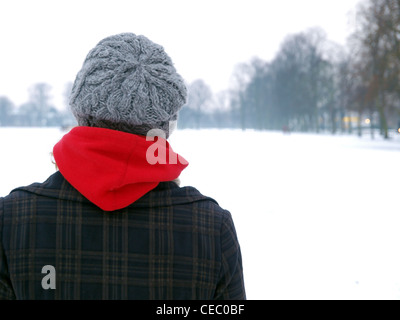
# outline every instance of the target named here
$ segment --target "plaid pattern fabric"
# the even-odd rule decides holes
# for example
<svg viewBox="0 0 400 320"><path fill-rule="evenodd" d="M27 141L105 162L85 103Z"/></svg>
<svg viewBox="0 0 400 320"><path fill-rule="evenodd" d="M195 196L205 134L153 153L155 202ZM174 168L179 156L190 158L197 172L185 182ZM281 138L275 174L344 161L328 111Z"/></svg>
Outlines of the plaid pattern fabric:
<svg viewBox="0 0 400 320"><path fill-rule="evenodd" d="M241 254L232 218L229 212L221 209L215 201L200 194L196 189L189 187L180 188L173 182L160 183L158 187L127 208L112 212L104 212L87 200L78 192L57 171L46 182L16 189L8 196L0 199L0 299L203 299L245 299ZM44 275L41 269L46 265L55 266L56 289L45 289L41 286Z"/></svg>

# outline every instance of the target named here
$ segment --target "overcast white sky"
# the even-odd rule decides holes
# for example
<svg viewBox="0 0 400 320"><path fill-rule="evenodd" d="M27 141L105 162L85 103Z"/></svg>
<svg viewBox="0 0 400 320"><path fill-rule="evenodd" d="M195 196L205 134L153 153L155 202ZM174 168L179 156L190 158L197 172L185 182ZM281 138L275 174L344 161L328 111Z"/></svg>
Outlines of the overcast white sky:
<svg viewBox="0 0 400 320"><path fill-rule="evenodd" d="M231 75L237 63L246 62L256 56L268 61L272 59L286 35L303 31L311 27L320 26L326 31L329 39L344 45L354 19L348 13L355 10L356 4L364 0L138 0L0 0L0 95L6 95L17 105L27 101L29 87L36 82L48 82L53 88L54 104L58 107L62 107L61 94L67 81L73 81L89 50L106 36L123 32L131 32L144 35L163 46L172 59L179 72L189 82L201 78L210 85L214 92L227 89Z"/></svg>

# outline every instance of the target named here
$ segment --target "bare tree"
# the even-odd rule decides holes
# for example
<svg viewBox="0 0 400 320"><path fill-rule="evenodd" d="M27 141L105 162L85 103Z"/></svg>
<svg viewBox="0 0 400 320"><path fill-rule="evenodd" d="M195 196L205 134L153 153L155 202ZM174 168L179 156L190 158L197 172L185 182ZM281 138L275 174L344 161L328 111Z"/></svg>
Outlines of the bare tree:
<svg viewBox="0 0 400 320"><path fill-rule="evenodd" d="M50 104L50 96L51 86L46 83L36 83L31 87L30 92L30 97L29 102L33 110L31 110L32 114L31 115L33 124L35 125L42 126L47 124L47 118L49 111L51 107Z"/></svg>
<svg viewBox="0 0 400 320"><path fill-rule="evenodd" d="M13 111L14 107L14 105L12 101L8 98L4 96L1 96L0 99L0 126L6 126L11 124L11 115Z"/></svg>
<svg viewBox="0 0 400 320"><path fill-rule="evenodd" d="M271 64L272 78L275 82L274 95L274 107L280 109L280 115L284 121L293 123L293 125L303 130L307 130L312 129L318 132L320 128L323 110L331 103L333 103L333 69L332 63L324 56L325 45L327 41L325 33L320 29L310 29L308 31L288 36L283 43L275 59ZM332 95L332 99L327 99L328 95Z"/></svg>
<svg viewBox="0 0 400 320"><path fill-rule="evenodd" d="M365 104L371 104L379 114L381 133L387 140L389 124L388 121L393 113L395 107L398 103L400 96L400 87L399 87L400 75L400 0L368 0L359 6L358 11L358 26L352 37L352 45L355 49L356 54L355 58L366 88L365 93Z"/></svg>
<svg viewBox="0 0 400 320"><path fill-rule="evenodd" d="M248 127L250 127L246 114L246 108L247 104L246 97L246 90L254 75L254 70L250 64L246 63L242 63L237 65L236 65L231 78L230 91L230 99L233 113L238 113L240 125L241 129L244 130Z"/></svg>
<svg viewBox="0 0 400 320"><path fill-rule="evenodd" d="M187 106L194 111L196 116L195 123L197 129L201 128L202 114L208 111L210 107L210 103L212 99L212 92L210 88L202 79L198 79L193 82L189 85L188 92L188 102Z"/></svg>

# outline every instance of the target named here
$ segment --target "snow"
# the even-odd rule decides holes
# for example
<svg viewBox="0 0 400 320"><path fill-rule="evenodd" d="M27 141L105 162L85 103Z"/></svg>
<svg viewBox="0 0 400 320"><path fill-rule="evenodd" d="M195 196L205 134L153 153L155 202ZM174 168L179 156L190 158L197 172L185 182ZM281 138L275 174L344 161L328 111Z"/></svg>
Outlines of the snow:
<svg viewBox="0 0 400 320"><path fill-rule="evenodd" d="M182 185L192 185L203 193L216 199L221 206L232 213L241 246L247 295L248 299L256 300L273 299L400 299L400 231L399 189L400 183L400 135L389 141L364 137L303 134L230 130L178 130L169 138L173 149L190 162L189 166L181 175ZM2 155L0 159L0 195L5 196L15 187L45 180L55 169L50 156L51 148L65 133L57 128L0 128L0 144Z"/></svg>

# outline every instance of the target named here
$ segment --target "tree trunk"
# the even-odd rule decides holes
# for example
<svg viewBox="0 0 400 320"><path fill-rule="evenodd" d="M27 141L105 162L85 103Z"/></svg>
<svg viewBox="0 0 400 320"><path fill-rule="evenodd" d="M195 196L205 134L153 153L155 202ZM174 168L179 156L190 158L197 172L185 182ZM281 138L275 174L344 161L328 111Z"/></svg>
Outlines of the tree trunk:
<svg viewBox="0 0 400 320"><path fill-rule="evenodd" d="M332 135L335 135L337 131L336 116L336 112L333 106L331 106L331 110L330 114L331 120L330 118L331 122L331 131Z"/></svg>
<svg viewBox="0 0 400 320"><path fill-rule="evenodd" d="M362 135L362 131L361 124L362 114L360 110L359 109L357 120L357 133L360 138Z"/></svg>
<svg viewBox="0 0 400 320"><path fill-rule="evenodd" d="M380 121L380 127L382 136L383 134L384 139L389 139L388 132L388 125L384 110L384 103L383 99L382 94L381 95L378 99L378 109Z"/></svg>
<svg viewBox="0 0 400 320"><path fill-rule="evenodd" d="M314 111L314 122L316 126L316 133L319 134L320 132L320 122L318 109L315 106Z"/></svg>
<svg viewBox="0 0 400 320"><path fill-rule="evenodd" d="M246 126L245 122L246 114L244 103L245 99L244 100L241 94L240 99L240 118L241 128L244 132L246 128Z"/></svg>
<svg viewBox="0 0 400 320"><path fill-rule="evenodd" d="M353 132L352 123L349 115L349 121L347 122L348 124L348 133L351 135Z"/></svg>
<svg viewBox="0 0 400 320"><path fill-rule="evenodd" d="M374 131L373 118L373 114L371 110L370 115L370 129L371 139L374 140Z"/></svg>

